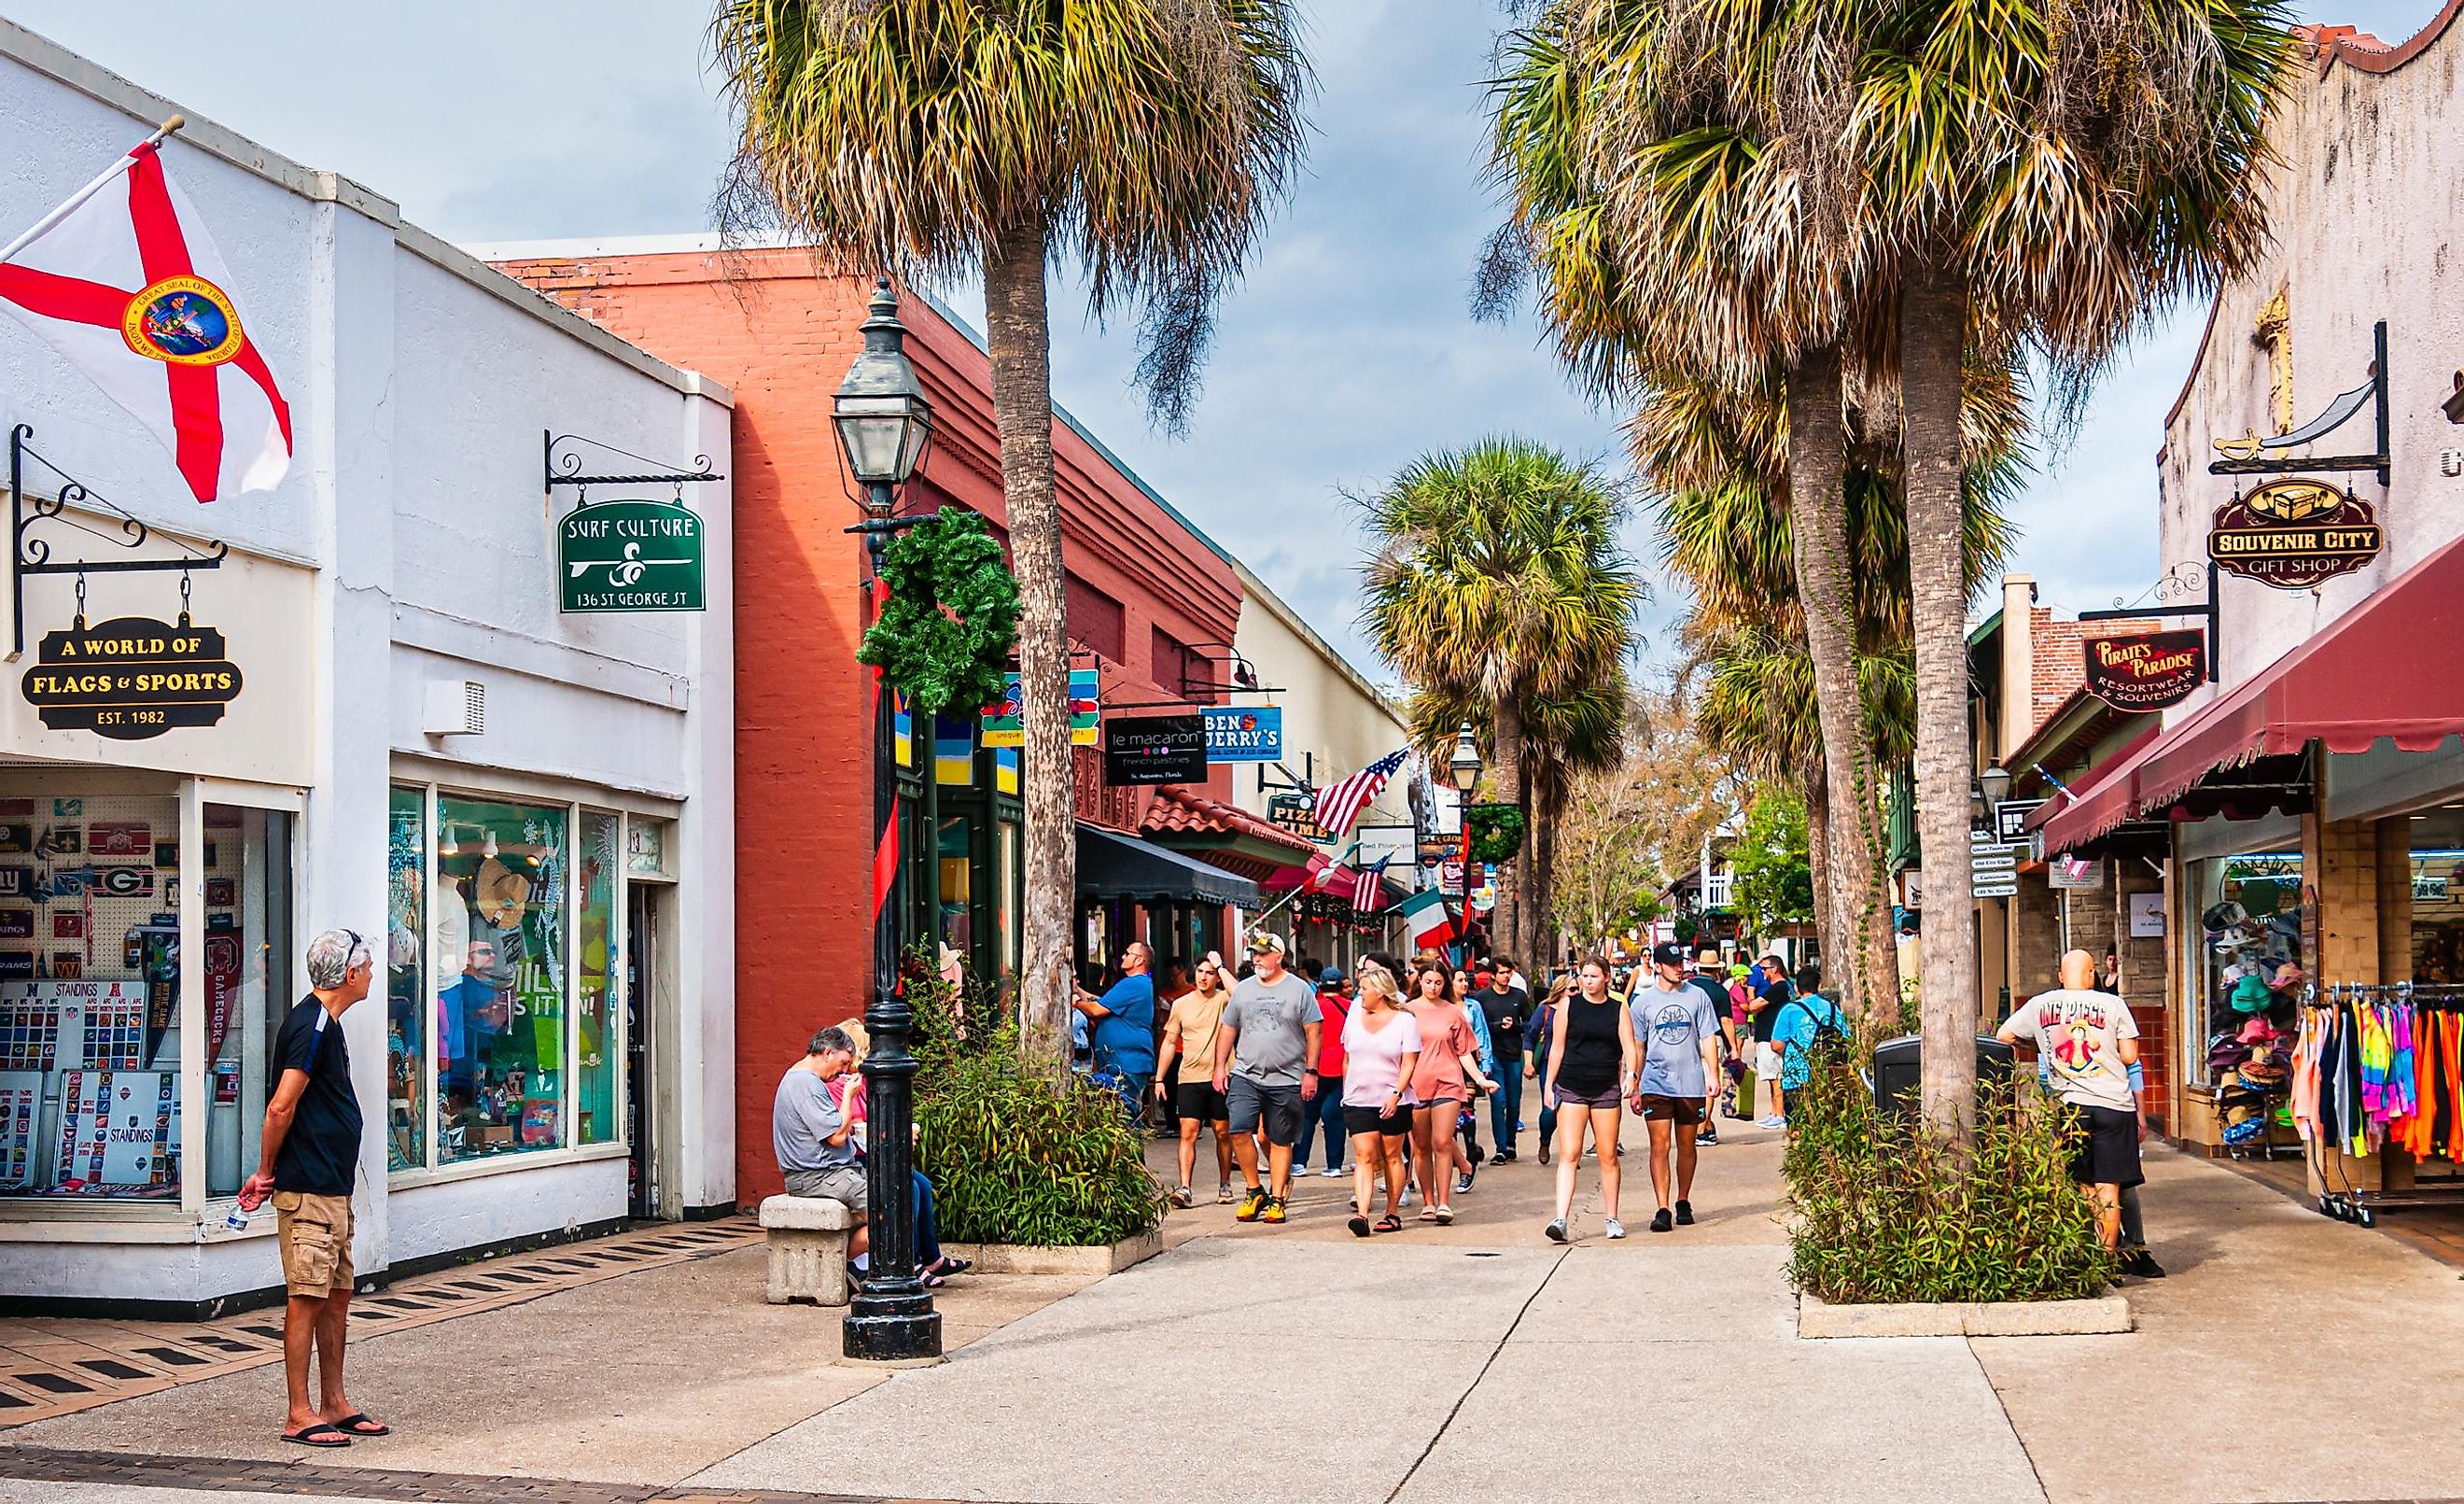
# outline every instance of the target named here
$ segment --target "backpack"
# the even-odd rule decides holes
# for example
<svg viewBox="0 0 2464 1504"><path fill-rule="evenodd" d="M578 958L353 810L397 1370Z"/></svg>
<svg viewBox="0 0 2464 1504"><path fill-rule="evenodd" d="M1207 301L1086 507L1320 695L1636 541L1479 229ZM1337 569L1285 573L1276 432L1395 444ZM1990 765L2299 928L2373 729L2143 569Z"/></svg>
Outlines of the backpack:
<svg viewBox="0 0 2464 1504"><path fill-rule="evenodd" d="M1822 999L1828 1011L1826 1016L1815 1018L1811 1008L1804 1008L1815 1024L1815 1033L1807 1048L1810 1051L1846 1046L1849 1037L1841 1025L1840 1013L1837 1004L1828 999ZM1804 1007L1804 999L1796 1000L1800 1007Z"/></svg>

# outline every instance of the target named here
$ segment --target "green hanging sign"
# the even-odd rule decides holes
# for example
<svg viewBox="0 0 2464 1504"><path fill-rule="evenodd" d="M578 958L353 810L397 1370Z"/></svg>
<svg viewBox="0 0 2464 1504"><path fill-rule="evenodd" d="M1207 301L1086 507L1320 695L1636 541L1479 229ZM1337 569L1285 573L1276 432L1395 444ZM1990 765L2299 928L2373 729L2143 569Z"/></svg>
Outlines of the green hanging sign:
<svg viewBox="0 0 2464 1504"><path fill-rule="evenodd" d="M646 499L622 499L579 505L559 523L557 551L561 612L698 611L705 608L703 526L698 515L679 502Z"/></svg>

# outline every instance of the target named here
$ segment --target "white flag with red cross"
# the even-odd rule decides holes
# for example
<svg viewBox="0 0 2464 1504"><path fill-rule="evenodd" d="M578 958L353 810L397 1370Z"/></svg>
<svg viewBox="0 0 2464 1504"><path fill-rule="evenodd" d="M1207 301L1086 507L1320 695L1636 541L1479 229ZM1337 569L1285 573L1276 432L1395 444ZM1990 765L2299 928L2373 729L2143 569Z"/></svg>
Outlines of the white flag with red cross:
<svg viewBox="0 0 2464 1504"><path fill-rule="evenodd" d="M0 307L16 317L155 433L199 502L278 485L292 457L291 414L261 351L249 336L218 251L189 204L164 169L158 138L144 142L0 252Z"/></svg>

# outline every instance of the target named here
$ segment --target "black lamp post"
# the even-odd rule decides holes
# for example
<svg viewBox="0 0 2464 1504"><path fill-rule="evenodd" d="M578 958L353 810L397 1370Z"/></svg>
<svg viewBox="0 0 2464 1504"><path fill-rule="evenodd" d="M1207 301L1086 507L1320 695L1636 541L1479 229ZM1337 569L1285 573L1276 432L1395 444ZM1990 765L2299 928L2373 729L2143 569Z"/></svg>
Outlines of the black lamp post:
<svg viewBox="0 0 2464 1504"><path fill-rule="evenodd" d="M874 894L873 995L864 1014L869 1046L861 1069L867 1081L869 1264L844 1325L844 1356L852 1359L891 1361L936 1360L941 1356L941 1323L916 1267L913 1169L913 1079L918 1068L909 1047L913 1017L898 986L898 864L874 869L890 874L885 891ZM875 593L888 537L914 520L893 520L897 490L915 473L931 439L932 409L902 349L905 333L890 280L879 278L862 329L865 344L834 397L833 421L849 475L863 490L864 521L847 530L865 534L871 577L867 595ZM897 839L893 689L880 678L875 695L872 803L877 852Z"/></svg>
<svg viewBox="0 0 2464 1504"><path fill-rule="evenodd" d="M1471 878L1469 810L1471 794L1477 785L1483 770L1483 763L1477 748L1471 724L1465 721L1461 724L1456 743L1448 763L1449 778L1459 793L1459 817L1463 825L1463 844L1461 863L1462 913L1463 940L1463 963L1467 968L1471 960L1469 943Z"/></svg>

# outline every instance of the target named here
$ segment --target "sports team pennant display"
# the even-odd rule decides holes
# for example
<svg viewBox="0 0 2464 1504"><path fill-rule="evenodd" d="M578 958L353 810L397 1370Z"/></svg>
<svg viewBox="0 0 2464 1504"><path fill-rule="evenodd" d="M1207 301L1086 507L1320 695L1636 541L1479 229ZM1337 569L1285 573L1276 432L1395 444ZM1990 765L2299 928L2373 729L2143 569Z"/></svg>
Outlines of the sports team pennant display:
<svg viewBox="0 0 2464 1504"><path fill-rule="evenodd" d="M285 475L292 453L291 414L262 353L250 338L218 251L187 199L164 170L160 134L145 141L0 252L0 305L20 320L155 433L200 503L242 492L272 489Z"/></svg>

